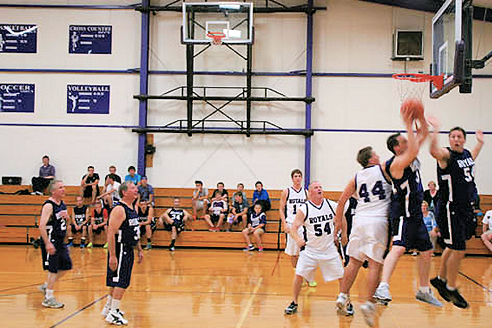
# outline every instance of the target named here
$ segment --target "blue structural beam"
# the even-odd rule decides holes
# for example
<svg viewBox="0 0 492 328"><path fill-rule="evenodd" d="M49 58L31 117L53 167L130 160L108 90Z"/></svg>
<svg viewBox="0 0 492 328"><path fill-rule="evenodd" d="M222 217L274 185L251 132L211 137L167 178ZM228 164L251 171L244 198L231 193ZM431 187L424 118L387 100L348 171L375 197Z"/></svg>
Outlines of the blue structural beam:
<svg viewBox="0 0 492 328"><path fill-rule="evenodd" d="M148 94L149 63L149 38L150 16L150 12L142 12L141 31L140 78L140 94ZM138 173L141 175L145 175L146 167L145 158L146 136L145 132L138 135L138 158L137 162L138 166ZM139 128L146 128L147 126L148 99L141 99L139 102ZM142 7L148 7L150 4L150 0L142 0Z"/></svg>
<svg viewBox="0 0 492 328"><path fill-rule="evenodd" d="M307 10L307 32L306 55L306 98L312 98L312 79L313 43L313 26L314 10ZM305 139L305 153L304 160L305 158L304 168L305 172L304 176L305 182L304 180L305 186L309 186L311 175L311 136L307 136ZM305 119L305 129L311 129L311 115L312 103L306 103L305 108L306 108ZM313 0L308 0L308 8L313 9L314 7Z"/></svg>

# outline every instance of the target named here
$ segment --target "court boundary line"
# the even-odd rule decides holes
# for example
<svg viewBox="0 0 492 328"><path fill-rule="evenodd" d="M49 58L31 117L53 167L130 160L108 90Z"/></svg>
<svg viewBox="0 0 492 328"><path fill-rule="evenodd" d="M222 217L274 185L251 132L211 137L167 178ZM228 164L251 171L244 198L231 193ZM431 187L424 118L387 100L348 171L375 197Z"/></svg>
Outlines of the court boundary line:
<svg viewBox="0 0 492 328"><path fill-rule="evenodd" d="M263 281L263 277L260 277L248 301L245 307L242 312L240 317L235 327L237 328L241 328L246 318L246 317L250 310L254 299L256 296L259 289L260 288Z"/></svg>
<svg viewBox="0 0 492 328"><path fill-rule="evenodd" d="M485 291L492 293L492 290L491 290L486 287L469 276L465 274L461 271L457 272L462 276L464 277L473 283L477 285L483 289Z"/></svg>
<svg viewBox="0 0 492 328"><path fill-rule="evenodd" d="M273 276L278 265L280 260L282 251L280 249L278 252L276 261L272 270L271 276Z"/></svg>
<svg viewBox="0 0 492 328"><path fill-rule="evenodd" d="M90 307L104 299L109 295L107 294L105 294L105 295L99 298L86 305L80 309L76 311L60 321L51 326L50 327L50 328L54 328L69 320L70 319Z"/></svg>

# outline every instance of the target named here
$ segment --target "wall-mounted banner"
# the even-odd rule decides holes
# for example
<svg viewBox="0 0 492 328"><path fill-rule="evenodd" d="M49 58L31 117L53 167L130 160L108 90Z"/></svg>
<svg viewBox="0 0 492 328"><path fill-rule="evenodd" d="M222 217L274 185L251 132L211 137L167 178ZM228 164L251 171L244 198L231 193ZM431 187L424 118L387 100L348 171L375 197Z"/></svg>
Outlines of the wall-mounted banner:
<svg viewBox="0 0 492 328"><path fill-rule="evenodd" d="M69 25L69 53L80 54L111 54L112 42L112 26L81 25Z"/></svg>
<svg viewBox="0 0 492 328"><path fill-rule="evenodd" d="M37 34L38 26L33 24L0 24L0 53L37 53Z"/></svg>
<svg viewBox="0 0 492 328"><path fill-rule="evenodd" d="M110 85L67 85L67 113L86 114L109 114L110 96Z"/></svg>
<svg viewBox="0 0 492 328"><path fill-rule="evenodd" d="M0 84L0 112L27 112L34 113L35 91L35 84Z"/></svg>

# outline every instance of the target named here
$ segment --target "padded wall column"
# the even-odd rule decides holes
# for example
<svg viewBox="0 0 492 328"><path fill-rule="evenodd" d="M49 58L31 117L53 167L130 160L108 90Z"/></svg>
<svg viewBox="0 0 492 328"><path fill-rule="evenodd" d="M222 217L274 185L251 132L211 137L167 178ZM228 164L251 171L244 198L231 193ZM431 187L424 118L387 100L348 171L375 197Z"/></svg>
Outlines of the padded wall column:
<svg viewBox="0 0 492 328"><path fill-rule="evenodd" d="M147 95L148 93L149 61L149 36L150 14L148 10L142 10L141 33L140 77L140 95ZM145 175L146 168L145 159L146 133L138 133L138 173L141 175ZM139 99L139 128L147 128L148 99ZM150 0L142 0L142 5L144 9L148 9L150 5Z"/></svg>
<svg viewBox="0 0 492 328"><path fill-rule="evenodd" d="M312 70L313 48L313 29L314 7L313 0L308 0L307 22L306 63L306 97L311 99L312 95ZM304 182L306 187L310 184L311 166L311 136L307 136L305 139L305 155L304 174L305 180ZM312 105L311 101L306 103L305 124L305 129L311 129L311 111Z"/></svg>

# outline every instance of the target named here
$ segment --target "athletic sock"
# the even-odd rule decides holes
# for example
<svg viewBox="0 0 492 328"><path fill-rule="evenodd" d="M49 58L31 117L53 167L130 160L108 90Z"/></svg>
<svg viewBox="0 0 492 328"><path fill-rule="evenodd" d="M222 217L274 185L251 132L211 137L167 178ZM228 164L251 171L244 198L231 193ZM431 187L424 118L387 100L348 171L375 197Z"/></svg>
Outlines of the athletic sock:
<svg viewBox="0 0 492 328"><path fill-rule="evenodd" d="M430 291L430 287L428 286L420 286L419 289L422 293L429 293Z"/></svg>
<svg viewBox="0 0 492 328"><path fill-rule="evenodd" d="M456 287L451 287L447 284L446 283L446 287L449 291L453 291L456 290Z"/></svg>
<svg viewBox="0 0 492 328"><path fill-rule="evenodd" d="M120 305L121 300L118 300L113 298L111 308L111 310L118 310Z"/></svg>
<svg viewBox="0 0 492 328"><path fill-rule="evenodd" d="M384 286L390 287L389 286L389 284L384 282L381 282L379 286L383 287Z"/></svg>
<svg viewBox="0 0 492 328"><path fill-rule="evenodd" d="M46 291L45 298L48 299L53 298L54 296L54 290L50 289L46 289Z"/></svg>
<svg viewBox="0 0 492 328"><path fill-rule="evenodd" d="M438 275L437 277L441 280L446 283L447 281L448 280L441 277Z"/></svg>
<svg viewBox="0 0 492 328"><path fill-rule="evenodd" d="M107 302L106 303L106 307L111 308L113 297L109 295L108 298Z"/></svg>

